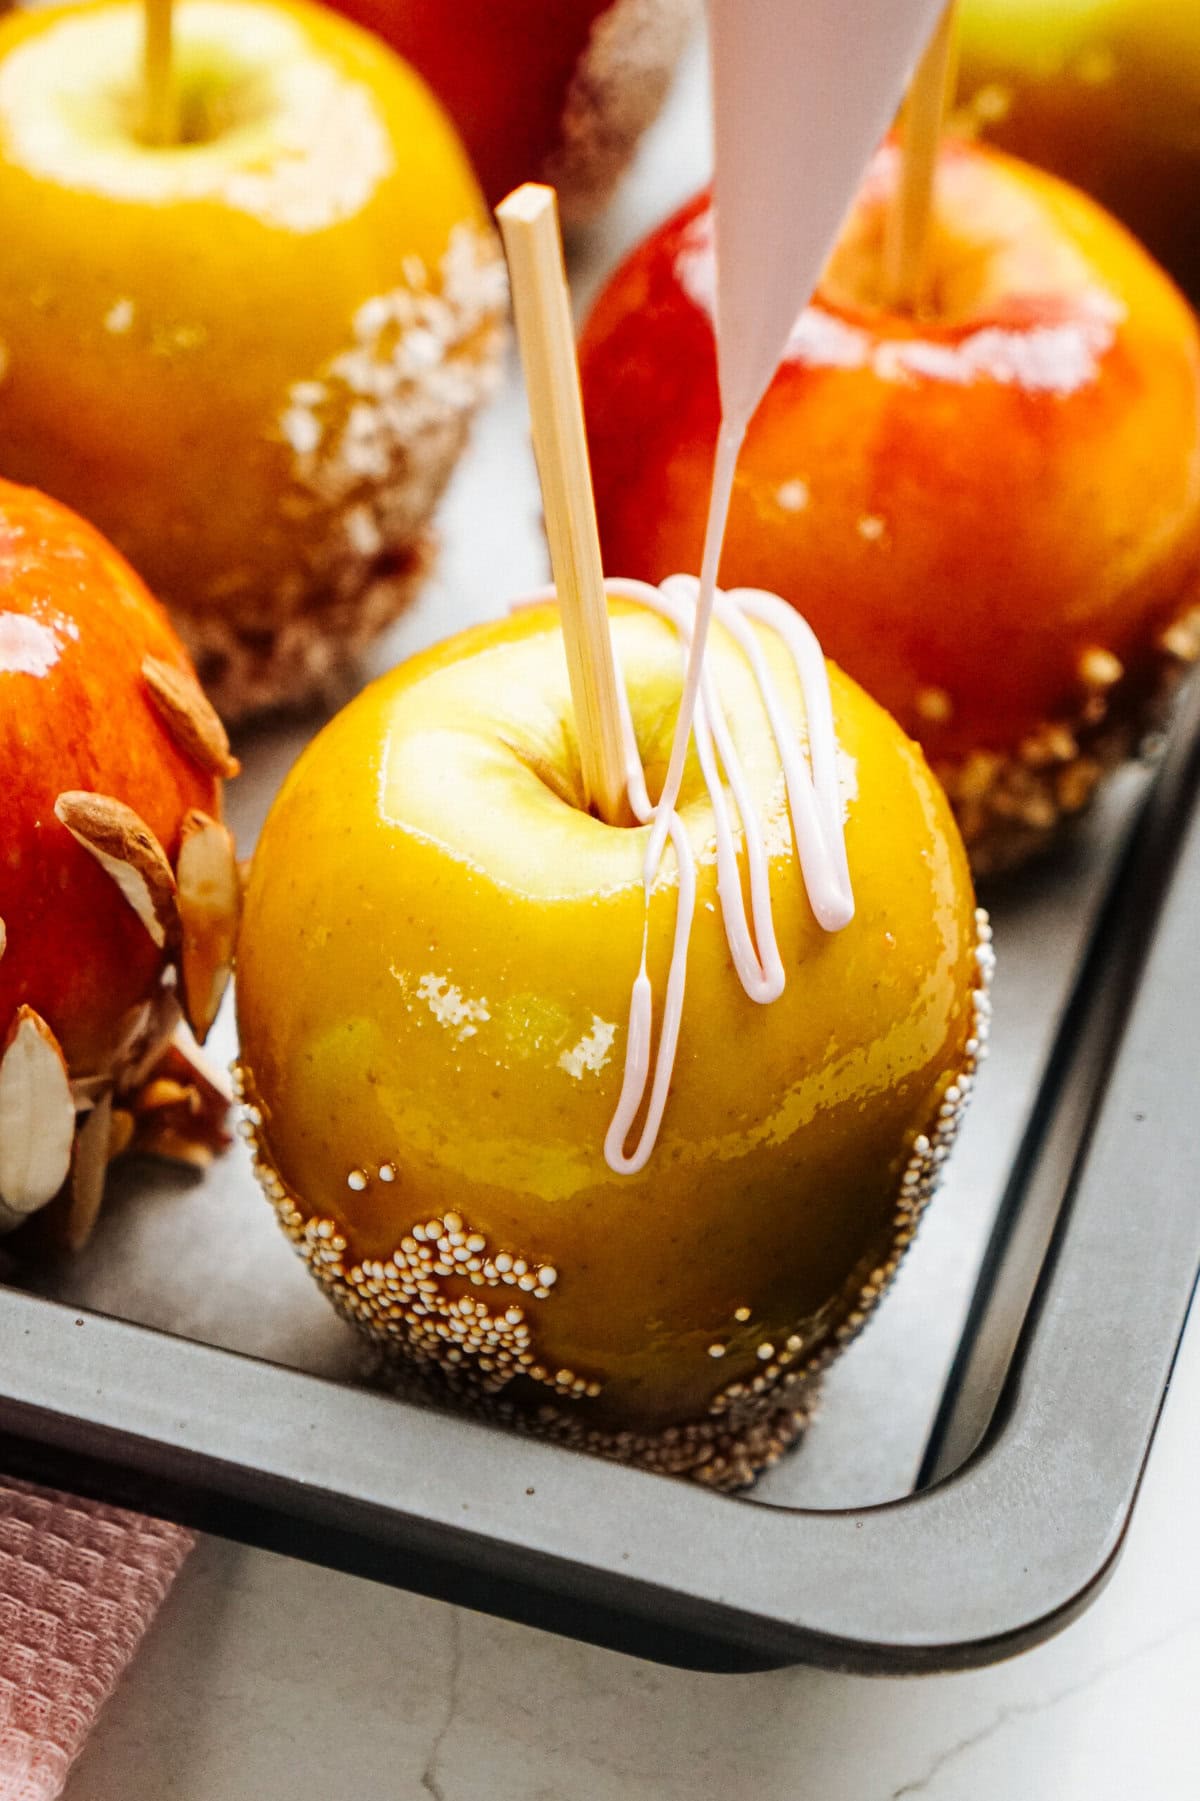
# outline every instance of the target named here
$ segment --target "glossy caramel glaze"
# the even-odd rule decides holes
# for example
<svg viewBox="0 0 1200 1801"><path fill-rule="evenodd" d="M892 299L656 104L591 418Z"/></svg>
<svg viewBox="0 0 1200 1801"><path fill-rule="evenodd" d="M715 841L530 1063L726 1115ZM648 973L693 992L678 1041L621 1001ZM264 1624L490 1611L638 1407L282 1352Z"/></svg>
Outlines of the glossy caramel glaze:
<svg viewBox="0 0 1200 1801"><path fill-rule="evenodd" d="M611 828L580 810L578 749L556 616L542 607L458 636L368 688L305 752L276 801L255 854L240 944L238 998L243 1073L265 1186L320 1281L376 1341L526 1413L563 1400L571 1420L609 1432L651 1432L706 1416L732 1382L779 1379L782 1364L817 1357L843 1331L875 1266L894 1267L902 1179L952 1083L974 1058L977 927L965 858L943 797L918 751L855 685L831 669L857 915L835 935L817 927L789 841L777 757L746 665L718 627L710 654L754 793L770 821L771 885L789 982L777 1003L756 1007L734 975L717 904L710 806L698 766L689 765L679 811L698 854L699 893L676 1074L656 1151L639 1175L614 1176L602 1151L621 1081L626 1015L642 937L645 827ZM614 627L651 794L662 781L682 684L677 640L663 620L613 601ZM674 860L667 858L649 909L649 969L661 981L675 924ZM803 719L796 675L778 638L761 639L794 720ZM481 1323L465 1326L459 1308L475 1299Z"/></svg>
<svg viewBox="0 0 1200 1801"><path fill-rule="evenodd" d="M340 658L391 615L382 580L404 579L423 557L422 534L494 364L503 283L482 199L454 131L422 82L376 40L318 7L237 0L179 0L174 26L184 141L156 149L141 143L136 83L142 9L131 0L104 0L98 6L19 13L0 22L0 210L8 224L0 282L0 473L34 484L76 506L115 542L174 614L225 711L304 697Z"/></svg>
<svg viewBox="0 0 1200 1801"><path fill-rule="evenodd" d="M569 227L592 217L608 200L642 133L657 114L688 31L699 13L699 0L481 0L455 0L451 7L434 0L336 0L336 9L375 31L426 78L458 126L490 203L494 204L525 179L547 180L556 186L562 218Z"/></svg>
<svg viewBox="0 0 1200 1801"><path fill-rule="evenodd" d="M1074 725L1090 695L1088 653L1106 654L1107 706L1140 705L1157 678L1160 637L1195 599L1200 550L1200 342L1192 316L1171 284L1114 221L1062 183L993 154L950 145L942 157L928 310L919 321L887 311L877 301L883 221L896 170L890 148L877 158L815 303L800 318L787 355L752 425L740 465L721 580L773 589L798 605L826 646L924 745L936 767L985 751L1007 758L1054 721ZM585 327L580 354L605 563L652 580L698 563L718 414L711 312L711 229L707 201L701 196L643 243L608 284Z"/></svg>
<svg viewBox="0 0 1200 1801"><path fill-rule="evenodd" d="M5 1037L20 1004L32 1006L56 1034L73 1076L108 1071L125 1014L158 990L164 958L112 879L54 816L55 801L64 790L91 790L122 801L141 816L174 862L184 813L194 807L219 815L220 784L181 751L152 703L141 670L147 655L190 674L187 657L162 611L125 563L93 529L63 507L32 491L0 481L0 759L4 788L0 814L0 910L5 940L0 962L0 1040Z"/></svg>
<svg viewBox="0 0 1200 1801"><path fill-rule="evenodd" d="M567 5L538 0L457 0L451 8L430 0L338 0L336 9L376 32L424 76L454 119L492 205L522 181L542 177L548 157L561 142L562 117L568 90L596 19L613 8L613 0L574 0Z"/></svg>
<svg viewBox="0 0 1200 1801"><path fill-rule="evenodd" d="M1200 233L1196 225L1196 194L1200 184L1200 9L1176 0L966 0L961 13L957 123L1001 147L1067 178L1097 198L1128 225L1196 301L1200 300Z"/></svg>

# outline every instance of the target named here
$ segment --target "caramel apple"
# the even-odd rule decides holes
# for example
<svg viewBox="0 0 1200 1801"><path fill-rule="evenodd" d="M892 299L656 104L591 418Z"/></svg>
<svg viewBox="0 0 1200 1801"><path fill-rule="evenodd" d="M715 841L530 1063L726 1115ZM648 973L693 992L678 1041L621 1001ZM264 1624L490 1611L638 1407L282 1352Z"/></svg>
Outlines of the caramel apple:
<svg viewBox="0 0 1200 1801"><path fill-rule="evenodd" d="M0 282L0 473L39 486L79 509L110 537L169 608L212 697L227 716L312 695L389 622L419 582L430 553L429 519L494 369L504 281L480 194L454 131L421 81L376 39L318 7L267 0L179 0L173 21L177 135L163 144L144 141L141 71L143 8L132 0L99 0L99 4L13 15L0 23L0 209L7 237Z"/></svg>
<svg viewBox="0 0 1200 1801"><path fill-rule="evenodd" d="M336 0L337 9L377 32L427 79L458 126L489 200L493 202L522 180L541 178L556 184L564 219L581 224L605 204L643 132L658 113L685 38L700 9L694 0L459 0L449 7L436 0Z"/></svg>
<svg viewBox="0 0 1200 1801"><path fill-rule="evenodd" d="M1046 842L1062 819L1084 806L1103 772L1135 746L1179 666L1194 658L1200 542L1200 338L1180 294L1133 240L1091 201L1049 176L980 148L948 144L939 163L925 311L915 319L880 300L882 245L898 160L890 145L877 156L813 303L802 315L741 453L721 579L773 589L800 607L830 652L919 739L949 792L977 872L1015 863ZM613 277L584 328L580 356L605 562L651 580L698 563L718 417L713 338L711 212L701 196L644 242Z"/></svg>
<svg viewBox="0 0 1200 1801"><path fill-rule="evenodd" d="M99 1206L107 1161L130 1142L202 1164L219 1138L223 1105L216 1085L183 1041L172 1043L182 1007L200 1039L213 1021L229 969L239 899L232 839L221 822L221 778L236 771L224 734L165 615L121 558L81 519L39 493L0 481L0 763L5 775L0 813L0 1230L10 1230L57 1197L56 1222L70 1244L85 1238Z"/></svg>
<svg viewBox="0 0 1200 1801"><path fill-rule="evenodd" d="M365 1333L391 1377L563 1442L729 1488L750 1480L803 1426L817 1373L865 1321L908 1245L970 1088L988 1003L982 989L991 955L953 818L918 749L855 684L815 654L820 687L801 686L779 617L801 629L782 602L732 596L721 602L706 668L736 748L741 817L759 824L781 962L775 989L759 985L757 958L771 965L762 913L755 903L756 955L727 925L750 826L720 843L724 788L704 774L710 725L698 728L666 854L647 899L642 877L651 824L607 824L582 806L581 759L557 610L541 604L463 634L409 661L358 696L305 751L277 798L255 853L238 950L239 1073L261 1180L287 1234L335 1305ZM680 637L659 591L612 583L609 604L635 762L645 775L640 816L663 781L682 692ZM638 1107L638 1006L653 990L657 1096L684 927L691 916L679 1038L656 1138ZM810 758L817 783L832 783L831 812L800 805ZM831 844L843 828L851 904ZM780 742L797 747L785 799ZM783 740L768 725L767 704L779 707ZM827 853L832 888L811 876Z"/></svg>
<svg viewBox="0 0 1200 1801"><path fill-rule="evenodd" d="M1131 227L1195 301L1200 300L1200 234L1197 230L1195 197L1200 181L1200 9L1175 0L967 0L962 8L958 123L1002 147L1066 177L1099 200Z"/></svg>

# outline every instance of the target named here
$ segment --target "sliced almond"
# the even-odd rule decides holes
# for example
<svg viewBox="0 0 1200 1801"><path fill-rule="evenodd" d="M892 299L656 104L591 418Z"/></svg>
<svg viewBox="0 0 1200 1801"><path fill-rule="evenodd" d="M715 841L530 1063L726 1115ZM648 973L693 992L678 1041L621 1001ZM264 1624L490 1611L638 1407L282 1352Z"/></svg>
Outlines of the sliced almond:
<svg viewBox="0 0 1200 1801"><path fill-rule="evenodd" d="M164 986L158 990L152 1000L130 1010L122 1023L122 1033L113 1065L116 1091L119 1099L137 1091L154 1070L169 1045L182 1017L174 986ZM176 972L172 968L166 973L173 978Z"/></svg>
<svg viewBox="0 0 1200 1801"><path fill-rule="evenodd" d="M62 1229L68 1248L73 1251L81 1250L90 1237L100 1210L110 1156L112 1117L112 1091L97 1101L76 1135L71 1173L70 1203Z"/></svg>
<svg viewBox="0 0 1200 1801"><path fill-rule="evenodd" d="M127 1109L118 1107L112 1110L108 1152L108 1161L112 1162L129 1148L134 1136L135 1122L133 1114Z"/></svg>
<svg viewBox="0 0 1200 1801"><path fill-rule="evenodd" d="M3 956L7 941L6 936L6 928L3 919L0 917L0 957Z"/></svg>
<svg viewBox="0 0 1200 1801"><path fill-rule="evenodd" d="M203 1170L231 1142L226 1123L232 1096L228 1081L203 1056L186 1026L180 1025L149 1080L132 1100L135 1130L133 1149Z"/></svg>
<svg viewBox="0 0 1200 1801"><path fill-rule="evenodd" d="M183 1106L187 1112L198 1112L200 1105L199 1097L195 1088L189 1084L184 1084L170 1077L156 1076L145 1084L139 1091L137 1097L137 1107L139 1118L155 1111Z"/></svg>
<svg viewBox="0 0 1200 1801"><path fill-rule="evenodd" d="M64 791L55 802L55 816L111 876L159 949L175 937L178 923L174 877L164 850L150 829L132 808L109 796L85 791Z"/></svg>
<svg viewBox="0 0 1200 1801"><path fill-rule="evenodd" d="M69 1173L75 1128L75 1114L67 1068L54 1033L31 1007L20 1006L0 1061L0 1224L9 1229L54 1198Z"/></svg>
<svg viewBox="0 0 1200 1801"><path fill-rule="evenodd" d="M213 1145L201 1135L173 1125L169 1115L154 1114L138 1126L135 1148L139 1153L202 1172L211 1166L221 1147Z"/></svg>
<svg viewBox="0 0 1200 1801"><path fill-rule="evenodd" d="M197 1039L202 1044L215 1019L230 975L242 892L232 836L224 826L196 809L185 815L177 864L178 906L182 932L180 967L184 1012Z"/></svg>
<svg viewBox="0 0 1200 1801"><path fill-rule="evenodd" d="M72 1078L70 1083L73 1106L77 1114L89 1112L112 1090L113 1082L111 1074L95 1074L90 1076Z"/></svg>
<svg viewBox="0 0 1200 1801"><path fill-rule="evenodd" d="M179 1079L188 1081L199 1093L204 1110L223 1119L234 1100L233 1087L228 1072L211 1061L200 1048L186 1024L180 1023L176 1028L162 1062L160 1074L179 1074Z"/></svg>
<svg viewBox="0 0 1200 1801"><path fill-rule="evenodd" d="M180 750L201 768L217 777L232 777L239 773L240 765L232 755L223 724L200 687L188 674L159 659L147 656L142 663L142 673L155 709Z"/></svg>

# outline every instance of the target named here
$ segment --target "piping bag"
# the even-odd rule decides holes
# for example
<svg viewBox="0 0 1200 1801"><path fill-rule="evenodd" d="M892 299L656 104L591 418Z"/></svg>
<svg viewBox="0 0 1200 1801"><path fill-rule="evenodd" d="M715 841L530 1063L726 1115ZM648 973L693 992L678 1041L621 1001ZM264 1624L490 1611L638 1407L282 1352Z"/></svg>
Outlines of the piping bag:
<svg viewBox="0 0 1200 1801"><path fill-rule="evenodd" d="M646 857L647 883L657 869L682 779L738 456L752 416L776 370L795 320L810 299L868 161L892 120L914 66L940 15L945 0L709 0L714 138L715 328L721 413L696 612L675 739Z"/></svg>

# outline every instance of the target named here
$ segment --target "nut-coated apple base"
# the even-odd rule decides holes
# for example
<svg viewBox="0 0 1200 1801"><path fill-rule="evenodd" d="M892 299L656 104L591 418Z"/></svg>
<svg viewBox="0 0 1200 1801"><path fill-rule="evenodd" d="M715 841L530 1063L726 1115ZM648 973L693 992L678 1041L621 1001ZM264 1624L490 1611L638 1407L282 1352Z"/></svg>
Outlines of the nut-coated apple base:
<svg viewBox="0 0 1200 1801"><path fill-rule="evenodd" d="M1111 689L1101 680L1088 684L1076 716L1048 724L1009 754L982 749L951 763L931 753L931 764L950 798L976 877L986 877L1012 870L1051 847L1066 826L1089 806L1103 777L1137 752L1138 746L1163 725L1181 679L1200 656L1200 607L1191 607L1159 637L1149 673L1138 682L1121 680Z"/></svg>
<svg viewBox="0 0 1200 1801"><path fill-rule="evenodd" d="M570 228L594 219L611 198L613 190L631 160L639 139L661 110L677 61L698 14L697 0L619 0L598 18L569 90L561 123L561 141L542 176L557 188L563 222Z"/></svg>
<svg viewBox="0 0 1200 1801"><path fill-rule="evenodd" d="M435 559L436 538L426 530L404 551L391 553L380 570L367 575L358 589L314 591L289 617L277 622L234 621L217 612L193 613L176 607L172 618L193 659L206 691L221 715L231 723L268 711L297 709L314 702L338 703L348 674L370 645L408 608L429 574Z"/></svg>

